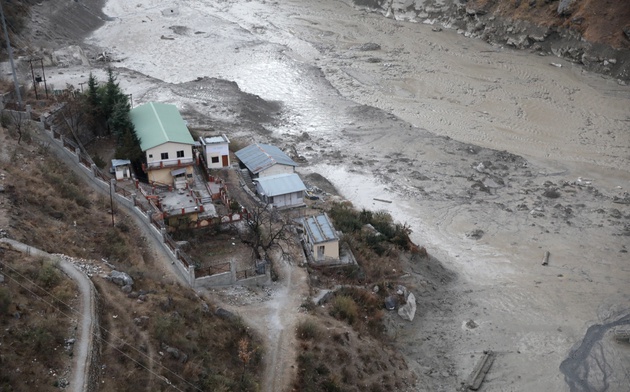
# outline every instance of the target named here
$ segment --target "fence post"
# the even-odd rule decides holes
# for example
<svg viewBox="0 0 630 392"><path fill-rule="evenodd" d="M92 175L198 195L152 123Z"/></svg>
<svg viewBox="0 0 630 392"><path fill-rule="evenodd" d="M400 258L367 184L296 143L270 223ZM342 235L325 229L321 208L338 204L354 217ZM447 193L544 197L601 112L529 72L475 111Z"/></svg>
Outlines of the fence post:
<svg viewBox="0 0 630 392"><path fill-rule="evenodd" d="M188 267L189 277L189 282L192 288L195 289L196 278L195 275L195 270L193 265L189 265Z"/></svg>

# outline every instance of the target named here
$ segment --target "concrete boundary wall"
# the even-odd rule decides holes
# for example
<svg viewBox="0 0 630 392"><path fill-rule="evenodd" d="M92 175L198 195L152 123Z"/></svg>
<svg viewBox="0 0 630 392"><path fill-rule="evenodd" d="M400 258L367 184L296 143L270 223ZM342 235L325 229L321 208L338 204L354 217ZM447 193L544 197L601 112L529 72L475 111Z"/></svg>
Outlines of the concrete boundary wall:
<svg viewBox="0 0 630 392"><path fill-rule="evenodd" d="M244 279L237 279L233 263L230 263L232 269L228 272L196 278L194 265L185 265L178 256L178 249L171 250L165 242L165 230L156 228L151 222L151 217L136 206L135 196L133 193L130 198L112 190L113 184L107 182L102 178L98 168L92 163L90 168L86 166L87 162L86 157L73 142L46 126L45 119L41 117L40 121L29 120L36 129L42 130L41 134L45 135L49 141L48 145L53 153L67 165L75 173L103 195L110 196L115 200L117 205L123 207L134 219L138 225L144 225L144 233L149 233L157 245L162 248L162 254L167 255L171 262L172 270L180 281L194 288L200 288L235 285L264 285L270 283L270 277L268 272L264 274Z"/></svg>

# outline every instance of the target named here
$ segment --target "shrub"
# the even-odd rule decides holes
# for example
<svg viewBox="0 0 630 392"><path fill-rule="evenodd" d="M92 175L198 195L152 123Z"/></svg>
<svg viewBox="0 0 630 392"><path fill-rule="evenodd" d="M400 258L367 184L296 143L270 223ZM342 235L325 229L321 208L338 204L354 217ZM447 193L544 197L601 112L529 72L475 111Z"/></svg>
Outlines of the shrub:
<svg viewBox="0 0 630 392"><path fill-rule="evenodd" d="M316 323L310 320L299 322L296 333L298 338L303 340L316 339L320 334L319 328Z"/></svg>
<svg viewBox="0 0 630 392"><path fill-rule="evenodd" d="M240 212L241 211L241 207L237 200L232 200L230 203L229 207L231 212L236 213Z"/></svg>
<svg viewBox="0 0 630 392"><path fill-rule="evenodd" d="M303 301L300 307L307 311L308 312L312 312L316 307L316 305L310 298Z"/></svg>
<svg viewBox="0 0 630 392"><path fill-rule="evenodd" d="M164 342L171 343L176 333L181 331L183 326L180 318L167 315L167 316L156 317L153 327L154 335L158 341Z"/></svg>
<svg viewBox="0 0 630 392"><path fill-rule="evenodd" d="M350 324L353 324L357 320L358 316L358 308L356 302L349 296L343 295L339 295L334 299L330 313L334 317L338 319L345 320Z"/></svg>
<svg viewBox="0 0 630 392"><path fill-rule="evenodd" d="M10 128L8 127L12 124L12 120L11 118L8 114L4 113L0 116L0 125L4 128Z"/></svg>
<svg viewBox="0 0 630 392"><path fill-rule="evenodd" d="M54 302L60 309L67 310L71 308L71 303L70 302L74 299L75 295L75 291L73 287L67 283L58 285L52 290L52 294L54 297Z"/></svg>
<svg viewBox="0 0 630 392"><path fill-rule="evenodd" d="M92 157L92 159L94 163L99 169L104 169L107 164L98 154L94 154Z"/></svg>
<svg viewBox="0 0 630 392"><path fill-rule="evenodd" d="M7 289L0 287L0 315L8 312L9 305L11 304L11 295L9 291Z"/></svg>
<svg viewBox="0 0 630 392"><path fill-rule="evenodd" d="M37 279L40 285L44 287L49 289L54 287L60 282L61 278L60 274L56 267L49 263L44 262L38 272Z"/></svg>
<svg viewBox="0 0 630 392"><path fill-rule="evenodd" d="M117 228L110 228L105 235L105 240L103 246L101 250L106 258L117 261L121 261L125 260L130 252L129 246Z"/></svg>

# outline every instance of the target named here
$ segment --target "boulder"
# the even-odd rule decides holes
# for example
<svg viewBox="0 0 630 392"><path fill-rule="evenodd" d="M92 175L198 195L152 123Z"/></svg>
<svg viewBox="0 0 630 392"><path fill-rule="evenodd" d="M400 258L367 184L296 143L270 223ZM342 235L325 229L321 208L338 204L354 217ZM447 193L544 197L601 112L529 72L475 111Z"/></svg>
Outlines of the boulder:
<svg viewBox="0 0 630 392"><path fill-rule="evenodd" d="M405 298L408 296L408 291L406 287L402 285L397 285L396 290L396 294Z"/></svg>
<svg viewBox="0 0 630 392"><path fill-rule="evenodd" d="M109 274L109 279L116 284L120 286L125 286L127 285L132 286L134 283L132 278L127 274L119 271L114 270Z"/></svg>
<svg viewBox="0 0 630 392"><path fill-rule="evenodd" d="M168 347L166 350L166 351L171 357L175 359L179 359L180 355L180 354L179 350L173 347Z"/></svg>
<svg viewBox="0 0 630 392"><path fill-rule="evenodd" d="M556 188L548 188L543 192L543 196L549 198L556 199L554 198L559 198L561 195L558 189Z"/></svg>
<svg viewBox="0 0 630 392"><path fill-rule="evenodd" d="M399 308L398 311L399 316L405 320L410 321L414 320L416 309L416 303L415 296L410 292L407 298L407 303Z"/></svg>
<svg viewBox="0 0 630 392"><path fill-rule="evenodd" d="M395 296L389 296L385 298L385 302L384 303L387 310L391 310L390 311L395 309L397 305L397 300Z"/></svg>
<svg viewBox="0 0 630 392"><path fill-rule="evenodd" d="M485 233L483 230L479 229L474 229L466 234L467 237L473 239L477 240L482 238Z"/></svg>
<svg viewBox="0 0 630 392"><path fill-rule="evenodd" d="M223 308L219 308L215 311L215 315L222 319L232 321L238 320L238 316L231 312Z"/></svg>
<svg viewBox="0 0 630 392"><path fill-rule="evenodd" d="M560 16L566 16L571 14L571 7L575 1L576 0L560 0L559 5L558 3L557 14Z"/></svg>
<svg viewBox="0 0 630 392"><path fill-rule="evenodd" d="M354 47L354 49L356 49L360 51L373 51L380 50L381 48L381 46L379 44L375 43L367 43Z"/></svg>
<svg viewBox="0 0 630 392"><path fill-rule="evenodd" d="M52 57L53 62L56 66L61 68L73 66L90 66L89 61L82 48L76 45L72 45L67 47L59 49L53 52Z"/></svg>
<svg viewBox="0 0 630 392"><path fill-rule="evenodd" d="M128 294L132 292L132 286L130 285L123 285L121 289L124 293Z"/></svg>

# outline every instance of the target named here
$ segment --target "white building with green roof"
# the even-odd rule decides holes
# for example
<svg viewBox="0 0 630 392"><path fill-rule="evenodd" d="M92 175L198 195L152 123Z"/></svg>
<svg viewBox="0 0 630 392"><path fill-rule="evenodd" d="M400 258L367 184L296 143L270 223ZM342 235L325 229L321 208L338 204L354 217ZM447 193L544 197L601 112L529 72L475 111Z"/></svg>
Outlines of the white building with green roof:
<svg viewBox="0 0 630 392"><path fill-rule="evenodd" d="M148 182L169 185L173 185L177 188L185 187L187 183L192 183L194 159L193 147L195 143L187 127L176 106L169 104L150 102L134 108L130 110L130 118L135 128L136 133L140 141L140 146L146 157L146 162L143 166L148 175Z"/></svg>

